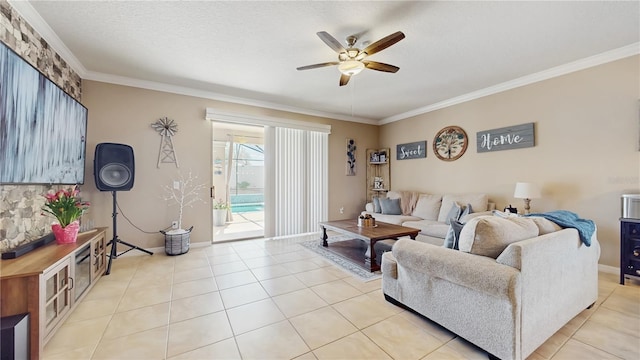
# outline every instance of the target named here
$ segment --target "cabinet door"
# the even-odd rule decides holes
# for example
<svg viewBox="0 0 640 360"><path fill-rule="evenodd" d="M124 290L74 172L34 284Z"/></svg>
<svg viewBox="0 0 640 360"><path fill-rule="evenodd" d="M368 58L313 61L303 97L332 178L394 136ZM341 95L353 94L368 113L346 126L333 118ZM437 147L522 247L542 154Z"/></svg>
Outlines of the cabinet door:
<svg viewBox="0 0 640 360"><path fill-rule="evenodd" d="M91 278L93 283L98 277L104 274L106 267L106 242L104 233L92 240L91 245L92 262L91 273Z"/></svg>
<svg viewBox="0 0 640 360"><path fill-rule="evenodd" d="M44 320L45 337L52 330L70 309L71 305L71 289L73 285L71 277L71 259L67 259L47 272L43 276L45 288L44 305L41 310L45 313L40 317Z"/></svg>

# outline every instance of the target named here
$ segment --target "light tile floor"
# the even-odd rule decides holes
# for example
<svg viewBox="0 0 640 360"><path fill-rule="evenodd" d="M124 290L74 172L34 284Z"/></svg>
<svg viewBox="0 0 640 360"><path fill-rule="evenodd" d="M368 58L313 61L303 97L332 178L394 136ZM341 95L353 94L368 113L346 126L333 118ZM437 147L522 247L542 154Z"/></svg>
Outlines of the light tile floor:
<svg viewBox="0 0 640 360"><path fill-rule="evenodd" d="M387 303L381 293L380 280L361 282L317 255L301 247L297 242L309 240L308 236L277 240L251 240L193 248L187 254L171 257L161 253L150 256L123 257L114 260L111 275L103 277L88 294L45 347L43 359L392 359L486 359L486 353L434 323ZM600 273L600 297L594 307L581 313L533 353L528 359L640 359L640 285L636 282L621 286L616 275Z"/></svg>
<svg viewBox="0 0 640 360"><path fill-rule="evenodd" d="M264 211L253 211L251 212L243 212L233 213L233 222L228 222L221 226L213 226L213 243L217 242L242 239L246 239L262 237L264 236Z"/></svg>

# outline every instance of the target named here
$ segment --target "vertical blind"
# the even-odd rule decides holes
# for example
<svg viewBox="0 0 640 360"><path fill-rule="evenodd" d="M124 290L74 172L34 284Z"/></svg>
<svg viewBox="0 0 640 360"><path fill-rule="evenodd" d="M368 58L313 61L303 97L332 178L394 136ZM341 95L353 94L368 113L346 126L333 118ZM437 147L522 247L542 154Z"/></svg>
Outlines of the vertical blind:
<svg viewBox="0 0 640 360"><path fill-rule="evenodd" d="M276 127L274 143L275 173L275 198L275 236L280 236L319 231L318 222L326 220L328 212L327 205L327 199L328 179L327 175L328 137L327 133L280 127Z"/></svg>

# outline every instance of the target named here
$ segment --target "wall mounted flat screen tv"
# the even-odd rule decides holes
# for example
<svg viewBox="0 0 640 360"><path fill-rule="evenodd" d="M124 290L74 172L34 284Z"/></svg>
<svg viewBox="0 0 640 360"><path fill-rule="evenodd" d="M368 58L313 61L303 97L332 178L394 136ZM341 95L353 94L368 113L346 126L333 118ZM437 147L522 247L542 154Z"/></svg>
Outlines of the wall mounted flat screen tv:
<svg viewBox="0 0 640 360"><path fill-rule="evenodd" d="M87 109L0 41L0 184L84 184L87 120Z"/></svg>

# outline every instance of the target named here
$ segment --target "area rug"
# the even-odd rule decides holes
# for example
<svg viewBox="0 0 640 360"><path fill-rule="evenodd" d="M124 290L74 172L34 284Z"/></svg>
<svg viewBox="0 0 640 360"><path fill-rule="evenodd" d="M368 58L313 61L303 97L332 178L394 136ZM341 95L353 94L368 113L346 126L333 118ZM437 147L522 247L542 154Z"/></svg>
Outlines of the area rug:
<svg viewBox="0 0 640 360"><path fill-rule="evenodd" d="M322 256L362 281L367 282L381 278L381 271L370 272L354 264L350 261L338 255L333 253L322 246L320 238L300 243L300 245ZM333 236L328 238L329 247L332 242L342 241L350 238L346 236Z"/></svg>

